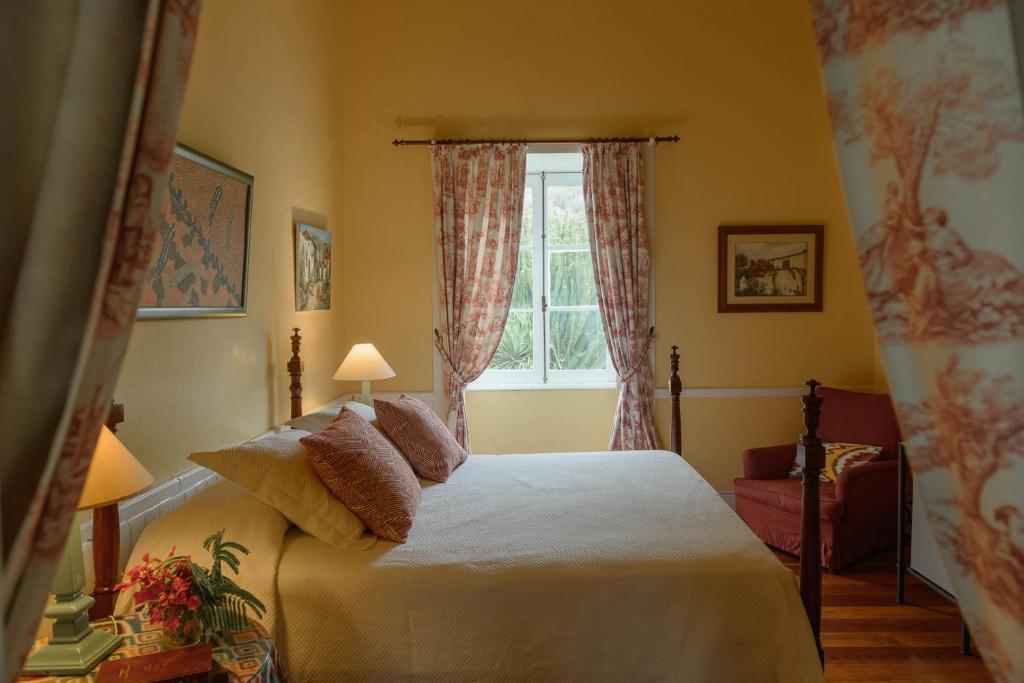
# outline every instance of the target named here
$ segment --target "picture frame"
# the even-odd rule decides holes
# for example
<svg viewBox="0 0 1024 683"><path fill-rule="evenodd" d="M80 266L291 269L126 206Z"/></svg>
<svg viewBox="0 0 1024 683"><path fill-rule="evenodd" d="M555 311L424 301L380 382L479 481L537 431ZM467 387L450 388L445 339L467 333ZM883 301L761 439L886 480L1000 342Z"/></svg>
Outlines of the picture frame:
<svg viewBox="0 0 1024 683"><path fill-rule="evenodd" d="M300 312L331 309L331 256L332 244L331 231L296 221L294 235L295 275L295 311Z"/></svg>
<svg viewBox="0 0 1024 683"><path fill-rule="evenodd" d="M819 312L823 310L823 262L824 232L823 225L721 225L718 229L718 313L756 312Z"/></svg>
<svg viewBox="0 0 1024 683"><path fill-rule="evenodd" d="M176 144L171 164L159 229L137 313L139 320L205 317L240 317L246 315L254 176L181 144Z"/></svg>

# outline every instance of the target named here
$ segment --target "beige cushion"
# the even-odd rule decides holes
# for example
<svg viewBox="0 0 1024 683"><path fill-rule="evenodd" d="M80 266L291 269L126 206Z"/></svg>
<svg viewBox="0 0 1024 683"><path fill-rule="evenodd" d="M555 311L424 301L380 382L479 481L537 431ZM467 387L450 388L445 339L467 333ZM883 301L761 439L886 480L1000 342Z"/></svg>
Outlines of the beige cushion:
<svg viewBox="0 0 1024 683"><path fill-rule="evenodd" d="M415 513L421 501L420 485L411 468L391 443L372 425L349 408L343 407L337 419L322 431L302 437L301 441L309 450L313 467L330 491L350 509L361 517L368 527L380 537L397 542L404 542L412 525Z"/></svg>
<svg viewBox="0 0 1024 683"><path fill-rule="evenodd" d="M307 450L299 441L310 432L299 430L290 430L219 451L194 453L189 456L189 460L215 471L248 491L259 500L271 506L304 531L335 547L361 549L372 546L374 539L364 535L365 526L358 516L348 509L329 492L312 468Z"/></svg>
<svg viewBox="0 0 1024 683"><path fill-rule="evenodd" d="M827 442L823 444L825 451L825 465L819 477L822 482L836 483L839 477L843 472L855 467L875 462L881 457L882 447L870 445ZM802 477L800 466L795 461L789 475L793 477Z"/></svg>
<svg viewBox="0 0 1024 683"><path fill-rule="evenodd" d="M329 425L338 415L343 407L347 407L375 426L377 426L377 419L373 408L362 403L351 401L347 401L336 405L332 405L291 420L285 423L294 429L303 430L313 433L320 431Z"/></svg>
<svg viewBox="0 0 1024 683"><path fill-rule="evenodd" d="M403 394L398 401L375 400L374 405L381 429L399 449L420 476L438 482L445 482L453 471L467 460L469 454L456 440L440 417L428 405L417 399Z"/></svg>

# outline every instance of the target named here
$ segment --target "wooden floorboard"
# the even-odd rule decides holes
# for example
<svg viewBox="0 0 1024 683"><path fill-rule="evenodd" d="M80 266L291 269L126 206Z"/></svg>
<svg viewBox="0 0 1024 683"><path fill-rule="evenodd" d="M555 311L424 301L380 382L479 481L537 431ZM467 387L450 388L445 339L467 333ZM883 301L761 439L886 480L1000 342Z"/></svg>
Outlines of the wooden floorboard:
<svg viewBox="0 0 1024 683"><path fill-rule="evenodd" d="M970 683L991 681L979 657L960 655L960 616L957 607L910 575L907 579L904 605L896 605L895 553L887 553L852 566L837 574L826 573L823 578L822 640L826 659L826 678L829 683L853 681L879 683L963 681ZM797 574L799 567L798 557L775 551L780 560Z"/></svg>

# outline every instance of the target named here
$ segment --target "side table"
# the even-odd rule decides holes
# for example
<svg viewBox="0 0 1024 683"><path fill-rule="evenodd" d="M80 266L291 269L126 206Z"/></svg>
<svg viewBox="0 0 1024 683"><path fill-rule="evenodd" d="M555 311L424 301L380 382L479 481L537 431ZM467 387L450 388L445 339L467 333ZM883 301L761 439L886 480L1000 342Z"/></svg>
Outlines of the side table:
<svg viewBox="0 0 1024 683"><path fill-rule="evenodd" d="M233 683L286 683L287 679L276 649L267 631L257 623L250 620L248 628L230 632L212 639L213 659L229 672ZM108 661L157 652L169 649L164 645L162 627L151 624L142 614L130 614L120 617L93 622L92 627L109 631L116 627L124 638L122 644L108 656ZM99 666L83 676L24 676L19 681L37 683L91 683L95 681ZM33 648L41 647L47 640L42 638Z"/></svg>

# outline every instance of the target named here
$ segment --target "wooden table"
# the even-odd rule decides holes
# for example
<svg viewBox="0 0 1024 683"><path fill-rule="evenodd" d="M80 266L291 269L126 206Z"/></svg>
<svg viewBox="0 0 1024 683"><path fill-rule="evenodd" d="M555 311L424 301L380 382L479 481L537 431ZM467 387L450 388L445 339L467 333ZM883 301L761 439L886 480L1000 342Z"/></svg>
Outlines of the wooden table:
<svg viewBox="0 0 1024 683"><path fill-rule="evenodd" d="M213 659L230 672L233 683L285 683L287 679L272 640L264 628L255 622L250 622L250 627L212 638ZM167 650L163 642L163 633L160 625L152 625L143 615L131 614L117 618L116 624L119 633L124 636L123 642L107 659L114 660ZM98 667L87 674L80 676L25 676L18 680L36 683L92 683L96 678ZM115 623L108 619L93 623L94 628L112 631ZM36 642L34 649L45 644L46 638Z"/></svg>

